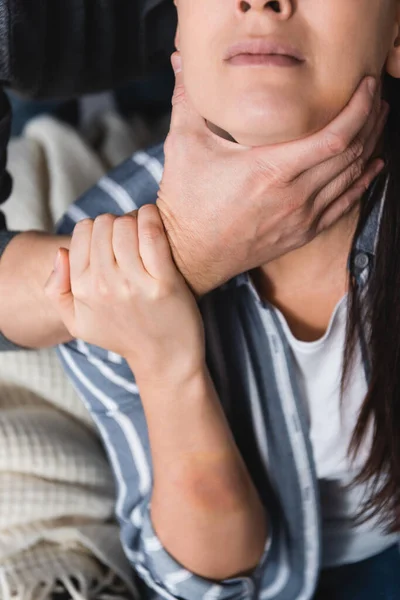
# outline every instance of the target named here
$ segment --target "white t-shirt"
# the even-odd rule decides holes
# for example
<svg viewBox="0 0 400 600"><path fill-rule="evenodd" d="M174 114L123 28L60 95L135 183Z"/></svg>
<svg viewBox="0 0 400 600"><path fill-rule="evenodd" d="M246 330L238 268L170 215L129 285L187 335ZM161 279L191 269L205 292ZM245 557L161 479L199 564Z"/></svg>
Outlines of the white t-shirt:
<svg viewBox="0 0 400 600"><path fill-rule="evenodd" d="M294 337L282 313L275 307L293 354L297 378L310 420L310 432L320 489L323 521L323 566L328 567L361 561L382 551L399 540L399 535L387 535L374 519L362 525L354 524L354 519L366 497L367 490L365 486L350 489L346 486L352 482L367 458L370 448L370 439L366 439L354 462L349 458L348 450L361 407L367 392L367 386L360 347L357 348L350 381L342 402L340 398L340 388L345 340L347 304L347 294L336 306L325 335L315 342L303 342Z"/></svg>

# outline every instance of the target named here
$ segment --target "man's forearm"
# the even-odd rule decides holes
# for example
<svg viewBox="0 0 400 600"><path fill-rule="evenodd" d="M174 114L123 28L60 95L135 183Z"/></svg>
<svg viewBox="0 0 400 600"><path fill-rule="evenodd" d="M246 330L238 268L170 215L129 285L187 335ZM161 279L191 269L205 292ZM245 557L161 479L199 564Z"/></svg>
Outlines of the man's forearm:
<svg viewBox="0 0 400 600"><path fill-rule="evenodd" d="M69 247L69 237L52 236L37 232L26 232L15 236L9 243L0 259L0 330L6 338L15 343L28 348L47 347L68 341L71 337L44 293L44 286L52 270L55 257L59 247Z"/></svg>
<svg viewBox="0 0 400 600"><path fill-rule="evenodd" d="M155 530L164 547L184 567L202 577L215 580L221 580L249 572L257 566L264 550L267 536L265 512L257 493L235 443L207 369L183 383L176 381L172 384L162 380L143 384L138 380L139 388L145 410L149 432L154 472L154 486L152 500L152 519Z"/></svg>

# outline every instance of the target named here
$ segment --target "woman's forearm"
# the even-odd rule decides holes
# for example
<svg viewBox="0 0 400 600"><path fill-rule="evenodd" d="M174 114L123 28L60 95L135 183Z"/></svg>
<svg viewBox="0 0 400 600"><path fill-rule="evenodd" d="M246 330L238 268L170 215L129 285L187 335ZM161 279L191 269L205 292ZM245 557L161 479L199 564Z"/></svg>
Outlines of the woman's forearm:
<svg viewBox="0 0 400 600"><path fill-rule="evenodd" d="M9 243L0 259L0 331L11 341L24 347L45 347L68 341L71 337L54 308L44 293L45 284L53 268L54 260L59 247L68 247L70 238L66 236L53 236L38 232L26 232L15 236Z"/></svg>
<svg viewBox="0 0 400 600"><path fill-rule="evenodd" d="M154 470L154 486L152 500L152 521L157 534L166 550L184 567L202 577L215 580L221 580L247 573L256 567L263 553L267 536L266 518L264 509L235 443L207 369L182 382L176 380L172 383L158 377L151 383L138 383L147 418Z"/></svg>

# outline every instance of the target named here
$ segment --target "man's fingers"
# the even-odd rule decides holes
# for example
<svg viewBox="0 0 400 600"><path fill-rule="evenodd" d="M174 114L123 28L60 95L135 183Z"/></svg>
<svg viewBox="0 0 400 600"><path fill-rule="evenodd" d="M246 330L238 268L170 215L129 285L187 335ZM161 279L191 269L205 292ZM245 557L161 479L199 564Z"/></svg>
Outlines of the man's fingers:
<svg viewBox="0 0 400 600"><path fill-rule="evenodd" d="M376 93L372 108L369 117L359 133L355 137L353 141L358 139L363 146L371 137L384 107L388 104L381 99L382 86L380 84L377 93Z"/></svg>
<svg viewBox="0 0 400 600"><path fill-rule="evenodd" d="M380 159L375 159L365 170L365 163L361 161L355 163L349 166L342 174L323 189L317 196L314 202L313 213L320 216L336 198L342 197L345 192L350 189L356 184L356 187L360 187L360 182L371 181L371 183L378 173L384 166L384 162Z"/></svg>
<svg viewBox="0 0 400 600"><path fill-rule="evenodd" d="M200 129L207 132L208 130L203 118L198 114L187 95L185 90L184 83L181 58L179 52L175 52L171 57L171 61L175 75L175 87L172 102L171 131L179 129L182 130L187 131L195 129Z"/></svg>
<svg viewBox="0 0 400 600"><path fill-rule="evenodd" d="M368 188L370 187L376 177L381 173L384 168L384 162L380 159L374 159L371 163L364 174L350 187L347 187L343 194L339 195L337 199L327 205L326 209L318 219L318 223L316 229L317 234L330 227L340 219L346 212L350 211L363 196ZM316 214L321 215L320 211L316 210Z"/></svg>
<svg viewBox="0 0 400 600"><path fill-rule="evenodd" d="M175 51L171 56L171 60L172 68L173 68L176 79L176 84L178 81L178 77L180 77L182 72L182 61L181 56L179 51Z"/></svg>
<svg viewBox="0 0 400 600"><path fill-rule="evenodd" d="M45 286L45 294L51 301L54 307L60 316L62 321L70 332L73 330L74 316L74 300L71 289L69 251L64 248L60 248L57 254L54 269L49 278Z"/></svg>
<svg viewBox="0 0 400 600"><path fill-rule="evenodd" d="M141 258L145 269L154 279L161 280L171 279L176 275L177 271L173 261L169 243L164 228L158 209L155 205L146 205L139 210L138 217L138 227L139 249Z"/></svg>
<svg viewBox="0 0 400 600"><path fill-rule="evenodd" d="M376 121L374 121L374 125L370 131L369 135L364 144L364 151L362 156L364 157L366 162L369 160L376 149L379 142L384 131L387 121L390 109L390 108L387 102L383 101L382 104L381 109Z"/></svg>
<svg viewBox="0 0 400 600"><path fill-rule="evenodd" d="M310 195L323 189L331 184L335 185L339 180L343 180L343 173L349 187L361 176L376 148L385 126L389 108L385 101L382 105L380 113L372 122L372 127L368 127L369 138L360 143L361 155L357 147L358 141L353 148L352 144L348 151L310 170L301 177L310 191ZM354 179L349 179L352 175Z"/></svg>
<svg viewBox="0 0 400 600"><path fill-rule="evenodd" d="M350 101L340 114L322 130L303 139L276 146L273 150L273 164L287 164L288 180L292 181L306 171L346 151L364 126L369 118L375 98L376 82L373 78L367 77L360 85ZM268 160L271 162L271 153Z"/></svg>

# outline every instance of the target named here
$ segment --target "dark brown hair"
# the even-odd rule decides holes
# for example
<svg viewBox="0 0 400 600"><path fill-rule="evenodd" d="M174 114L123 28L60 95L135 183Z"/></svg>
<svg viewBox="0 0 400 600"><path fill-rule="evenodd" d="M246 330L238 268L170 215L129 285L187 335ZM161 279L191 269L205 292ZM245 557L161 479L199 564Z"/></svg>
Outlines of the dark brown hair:
<svg viewBox="0 0 400 600"><path fill-rule="evenodd" d="M344 359L344 371L342 381L342 394L346 386L353 362L354 352L359 336L360 328L369 327L368 344L371 366L368 393L363 404L353 436L350 453L354 457L372 427L372 448L368 459L354 483L368 485L369 492L363 505L360 519L365 520L378 515L389 531L400 531L400 81L386 75L384 79L384 96L390 106L390 112L384 136L384 158L386 162L385 172L380 175L373 193L362 203L358 226L353 242L353 254L355 250L355 242L373 208L382 197L387 182L387 188L374 264L365 293L361 298L356 279L350 276L347 334Z"/></svg>

